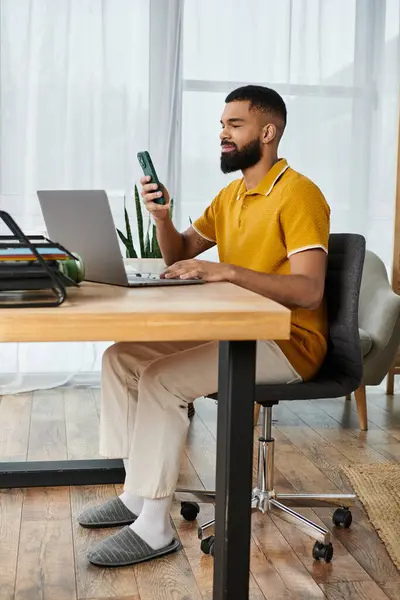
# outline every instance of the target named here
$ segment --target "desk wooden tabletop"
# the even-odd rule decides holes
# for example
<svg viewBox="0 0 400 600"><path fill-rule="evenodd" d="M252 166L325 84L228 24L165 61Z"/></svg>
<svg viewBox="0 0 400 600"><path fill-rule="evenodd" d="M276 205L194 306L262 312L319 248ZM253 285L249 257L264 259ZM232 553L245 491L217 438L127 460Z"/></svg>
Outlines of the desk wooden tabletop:
<svg viewBox="0 0 400 600"><path fill-rule="evenodd" d="M219 283L170 287L128 288L84 282L79 288L68 288L68 299L59 307L47 308L0 309L0 342L81 341L162 341L288 339L290 332L290 311L275 302L228 283Z"/></svg>

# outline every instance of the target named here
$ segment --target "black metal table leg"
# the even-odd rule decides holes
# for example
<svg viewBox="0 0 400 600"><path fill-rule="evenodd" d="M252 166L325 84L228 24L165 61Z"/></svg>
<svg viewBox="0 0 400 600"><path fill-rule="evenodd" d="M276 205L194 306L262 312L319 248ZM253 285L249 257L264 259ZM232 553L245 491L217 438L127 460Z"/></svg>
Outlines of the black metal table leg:
<svg viewBox="0 0 400 600"><path fill-rule="evenodd" d="M213 600L248 600L250 551L252 463L253 447L253 415L255 388L255 372L256 342L237 341L235 342L220 342L217 437L215 552Z"/></svg>
<svg viewBox="0 0 400 600"><path fill-rule="evenodd" d="M92 460L38 461L0 463L0 488L56 486L83 485L93 485L123 483L125 478L125 471L122 459L94 459Z"/></svg>

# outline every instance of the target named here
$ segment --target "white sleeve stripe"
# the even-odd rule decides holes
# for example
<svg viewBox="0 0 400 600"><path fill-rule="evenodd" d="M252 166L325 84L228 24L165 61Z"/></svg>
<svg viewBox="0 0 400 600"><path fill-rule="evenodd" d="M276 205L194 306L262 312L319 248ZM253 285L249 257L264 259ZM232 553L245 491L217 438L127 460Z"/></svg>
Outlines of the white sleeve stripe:
<svg viewBox="0 0 400 600"><path fill-rule="evenodd" d="M195 232L203 238L212 243L216 243L216 241L206 236L201 232L192 224L193 225L191 225Z"/></svg>
<svg viewBox="0 0 400 600"><path fill-rule="evenodd" d="M318 244L314 245L312 245L303 247L293 250L287 254L288 258L294 254L313 249L321 249L327 254L328 254L328 250L325 246Z"/></svg>

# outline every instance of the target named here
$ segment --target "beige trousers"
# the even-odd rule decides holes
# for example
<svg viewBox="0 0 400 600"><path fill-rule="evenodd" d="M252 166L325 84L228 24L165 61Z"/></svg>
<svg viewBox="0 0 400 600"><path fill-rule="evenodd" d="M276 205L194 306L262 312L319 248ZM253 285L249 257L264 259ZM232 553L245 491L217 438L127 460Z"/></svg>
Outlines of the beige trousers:
<svg viewBox="0 0 400 600"><path fill-rule="evenodd" d="M189 424L187 405L199 397L208 395L217 391L218 373L218 342L158 342L146 343L117 343L107 349L103 356L100 431L100 452L102 456L113 458L129 458L124 489L132 494L150 498L166 497L173 493L178 479L181 454L185 443ZM294 383L301 379L274 341L262 341L257 343L256 379L258 383Z"/></svg>

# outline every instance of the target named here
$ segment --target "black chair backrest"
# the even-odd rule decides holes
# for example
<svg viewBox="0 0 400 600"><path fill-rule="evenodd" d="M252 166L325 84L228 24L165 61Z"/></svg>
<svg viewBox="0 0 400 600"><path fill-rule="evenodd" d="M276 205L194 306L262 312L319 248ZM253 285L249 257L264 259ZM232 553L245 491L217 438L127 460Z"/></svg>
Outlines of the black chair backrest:
<svg viewBox="0 0 400 600"><path fill-rule="evenodd" d="M309 381L289 385L285 384L256 385L256 401L267 406L283 400L293 400L341 397L352 392L358 388L362 379L363 367L358 325L358 309L360 288L365 254L365 239L359 234L330 234L328 260L325 288L325 299L327 306L329 328L328 351L322 367L314 378Z"/></svg>
<svg viewBox="0 0 400 600"><path fill-rule="evenodd" d="M365 254L365 238L358 234L351 234L339 233L330 235L327 272L325 286L325 297L327 305L329 328L328 352L322 368L316 379L332 379L345 388L357 389L362 379L363 369L362 354L360 344L358 318L359 297Z"/></svg>

